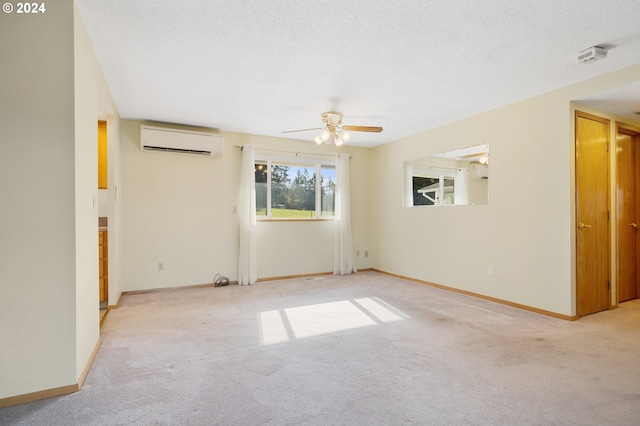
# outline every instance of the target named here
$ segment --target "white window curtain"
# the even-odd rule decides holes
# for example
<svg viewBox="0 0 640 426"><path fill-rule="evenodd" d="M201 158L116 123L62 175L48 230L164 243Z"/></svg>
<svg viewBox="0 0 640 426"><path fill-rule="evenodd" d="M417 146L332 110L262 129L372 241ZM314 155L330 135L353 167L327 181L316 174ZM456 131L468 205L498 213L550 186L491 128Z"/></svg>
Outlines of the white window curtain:
<svg viewBox="0 0 640 426"><path fill-rule="evenodd" d="M454 187L454 205L465 205L469 204L468 175L468 168L458 168L456 174L455 182Z"/></svg>
<svg viewBox="0 0 640 426"><path fill-rule="evenodd" d="M404 163L405 183L405 197L404 199L405 203L405 207L409 207L414 206L413 191L413 166L411 162L408 161Z"/></svg>
<svg viewBox="0 0 640 426"><path fill-rule="evenodd" d="M350 179L349 164L350 158L348 154L338 154L336 160L335 226L334 231L334 275L344 275L357 272L353 256L351 224L350 197Z"/></svg>
<svg viewBox="0 0 640 426"><path fill-rule="evenodd" d="M238 285L247 285L254 284L257 279L256 236L256 206L255 183L255 154L253 145L244 145L242 152L242 161L238 212L240 223L238 273Z"/></svg>

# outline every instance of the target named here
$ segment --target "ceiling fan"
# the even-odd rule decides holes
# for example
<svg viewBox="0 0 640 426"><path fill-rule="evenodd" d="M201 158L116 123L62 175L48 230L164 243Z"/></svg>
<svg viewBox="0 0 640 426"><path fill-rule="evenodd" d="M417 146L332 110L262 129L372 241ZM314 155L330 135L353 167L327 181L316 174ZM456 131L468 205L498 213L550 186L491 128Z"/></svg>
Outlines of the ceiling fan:
<svg viewBox="0 0 640 426"><path fill-rule="evenodd" d="M321 119L325 126L325 127L285 131L281 133L288 133L309 131L316 130L323 130L320 134L313 139L319 145L323 143L328 144L332 142L337 146L349 141L351 137L351 132L366 132L379 133L383 131L383 127L365 126L342 125L343 114L341 112L333 111L329 111L321 114Z"/></svg>
<svg viewBox="0 0 640 426"><path fill-rule="evenodd" d="M476 145L447 152L431 155L434 157L438 157L464 161L477 162L485 165L489 163L489 144L486 143Z"/></svg>

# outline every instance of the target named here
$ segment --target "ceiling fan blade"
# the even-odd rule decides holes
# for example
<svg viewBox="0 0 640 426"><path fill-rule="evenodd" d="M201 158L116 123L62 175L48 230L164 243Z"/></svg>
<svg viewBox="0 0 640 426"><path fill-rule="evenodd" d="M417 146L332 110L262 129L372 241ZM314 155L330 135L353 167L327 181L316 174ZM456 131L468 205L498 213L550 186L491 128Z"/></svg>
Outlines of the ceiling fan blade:
<svg viewBox="0 0 640 426"><path fill-rule="evenodd" d="M481 153L475 153L464 155L455 158L458 159L469 159L481 157L487 154L483 152L479 152Z"/></svg>
<svg viewBox="0 0 640 426"><path fill-rule="evenodd" d="M305 129L293 130L280 132L283 133L287 133L300 132L316 130L321 130L324 128L308 128L310 129Z"/></svg>
<svg viewBox="0 0 640 426"><path fill-rule="evenodd" d="M363 126L357 126L345 125L344 124L343 129L348 131L365 132L370 132L379 133L383 131L383 127Z"/></svg>

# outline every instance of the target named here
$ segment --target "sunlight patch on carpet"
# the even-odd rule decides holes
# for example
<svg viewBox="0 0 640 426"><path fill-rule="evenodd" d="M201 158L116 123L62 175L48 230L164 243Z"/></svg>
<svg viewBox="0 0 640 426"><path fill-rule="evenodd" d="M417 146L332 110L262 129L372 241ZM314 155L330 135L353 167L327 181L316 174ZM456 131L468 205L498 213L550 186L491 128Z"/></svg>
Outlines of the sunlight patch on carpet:
<svg viewBox="0 0 640 426"><path fill-rule="evenodd" d="M293 340L333 333L348 330L400 321L409 317L376 297L339 301L261 312L260 317L262 337L262 344L267 345L281 343Z"/></svg>

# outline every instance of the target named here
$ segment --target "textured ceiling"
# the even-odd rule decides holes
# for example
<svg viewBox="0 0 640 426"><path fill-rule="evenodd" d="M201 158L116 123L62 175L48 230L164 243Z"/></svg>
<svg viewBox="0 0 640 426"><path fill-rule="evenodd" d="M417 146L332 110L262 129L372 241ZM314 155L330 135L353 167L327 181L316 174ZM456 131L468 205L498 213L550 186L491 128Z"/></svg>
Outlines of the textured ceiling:
<svg viewBox="0 0 640 426"><path fill-rule="evenodd" d="M281 131L321 127L320 113L333 109L344 113L344 124L385 127L382 134L355 133L349 145L374 146L424 131L434 127L640 62L640 0L540 0L522 1L492 0L428 1L317 0L313 2L294 0L136 0L75 0L121 117L196 125L238 132L312 140L316 131L282 135ZM608 48L608 58L588 65L575 63L576 53L596 44ZM640 101L636 98L636 111L640 111Z"/></svg>

